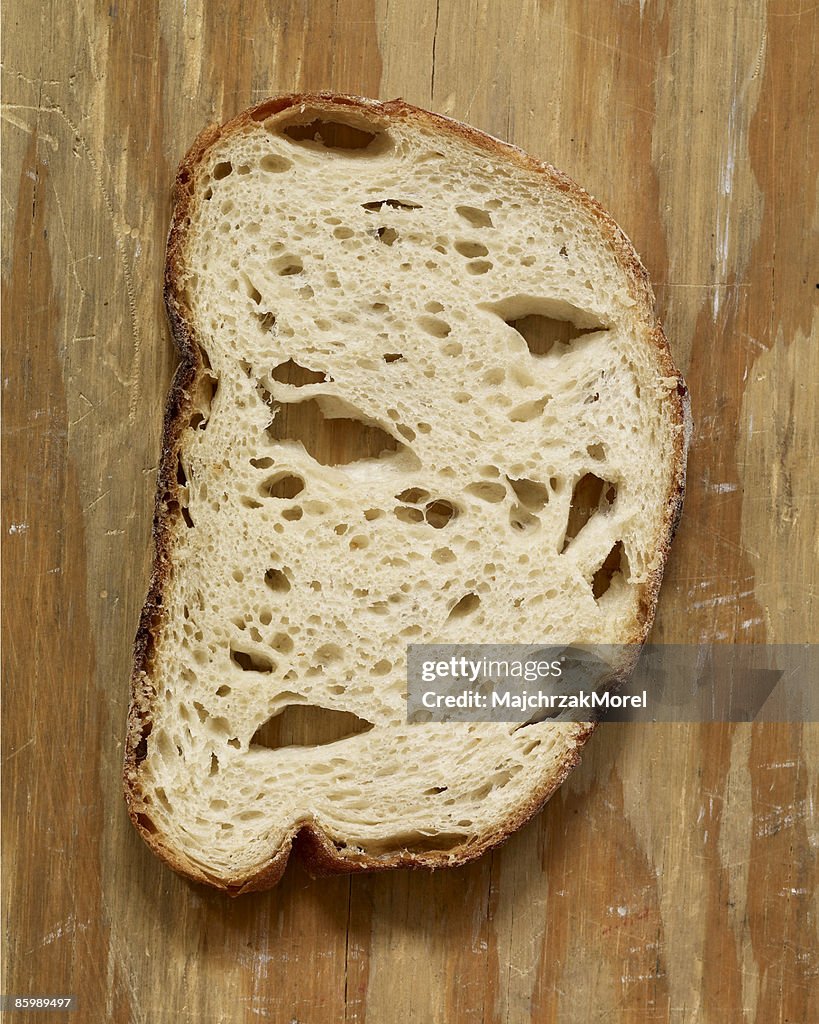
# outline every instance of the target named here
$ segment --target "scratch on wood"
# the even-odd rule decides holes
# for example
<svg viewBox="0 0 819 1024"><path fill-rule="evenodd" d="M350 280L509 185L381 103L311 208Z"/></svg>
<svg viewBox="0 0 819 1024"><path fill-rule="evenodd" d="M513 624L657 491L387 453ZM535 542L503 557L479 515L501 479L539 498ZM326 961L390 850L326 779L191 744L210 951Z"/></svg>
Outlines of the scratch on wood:
<svg viewBox="0 0 819 1024"><path fill-rule="evenodd" d="M757 57L753 72L751 76L751 81L755 80L759 77L763 64L768 35L766 28L763 32Z"/></svg>
<svg viewBox="0 0 819 1024"><path fill-rule="evenodd" d="M93 508L104 498L110 493L110 488L102 493L96 498L92 501L86 507L84 511L87 512Z"/></svg>
<svg viewBox="0 0 819 1024"><path fill-rule="evenodd" d="M640 63L651 64L652 62L649 58L634 52L624 50L620 44L614 44L598 38L594 35L588 34L572 28L566 28L569 33L587 41L611 51L617 55L619 60L625 56Z"/></svg>
<svg viewBox="0 0 819 1024"><path fill-rule="evenodd" d="M75 427L84 421L92 413L94 408L93 404L88 403L89 406L83 414L72 421L68 423L69 428Z"/></svg>
<svg viewBox="0 0 819 1024"><path fill-rule="evenodd" d="M790 829L798 822L808 817L809 806L807 799L801 799L790 804L772 807L763 813L755 815L755 834L757 838L768 838L774 836L784 829Z"/></svg>
<svg viewBox="0 0 819 1024"><path fill-rule="evenodd" d="M35 738L31 737L28 741L6 755L4 756L2 760L4 764L6 763L30 746L35 742Z"/></svg>
<svg viewBox="0 0 819 1024"><path fill-rule="evenodd" d="M23 107L19 106L3 105L2 111L0 111L0 117L8 123L30 135L34 133L36 129L24 121L16 118L8 112L13 109L36 110L39 108L27 106ZM56 140L51 136L41 132L38 137L49 144L52 148L56 150L57 146Z"/></svg>

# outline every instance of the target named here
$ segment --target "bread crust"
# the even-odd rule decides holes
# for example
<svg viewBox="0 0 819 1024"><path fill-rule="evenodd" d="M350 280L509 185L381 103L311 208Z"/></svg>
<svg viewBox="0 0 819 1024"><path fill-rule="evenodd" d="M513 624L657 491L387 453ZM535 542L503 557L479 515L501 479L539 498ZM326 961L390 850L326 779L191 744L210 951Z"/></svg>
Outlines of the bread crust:
<svg viewBox="0 0 819 1024"><path fill-rule="evenodd" d="M173 188L173 211L166 252L164 296L171 333L180 356L166 405L152 530L154 553L149 588L136 633L123 771L124 793L130 819L152 851L183 877L218 888L232 896L271 888L280 880L293 850L313 875L384 870L397 867L434 868L463 865L503 842L537 813L580 761L580 751L594 730L596 723L583 723L576 734L574 749L564 757L558 774L548 780L498 828L448 852L403 850L377 855L339 845L316 823L296 824L271 860L251 876L243 874L229 880L211 875L201 866L167 845L152 822L141 794L139 771L153 723L152 705L156 695L151 679L157 639L162 626L163 600L171 574L172 531L180 513L176 468L182 433L191 413L193 392L207 367L193 329L184 296L184 241L195 198L195 178L209 150L224 138L247 131L268 118L295 106L331 115L343 108L384 125L401 119L483 148L489 156L508 161L542 176L548 184L571 197L591 215L625 271L665 377L674 382L670 395L673 423L677 428L671 485L666 498L657 564L645 582L640 585L638 623L627 643L635 648L632 668L653 624L662 576L683 508L687 454L692 428L689 396L683 377L675 367L664 331L654 312L654 298L646 270L626 235L597 201L565 174L518 148L453 119L410 105L400 98L385 102L329 92L287 94L270 98L221 125L210 125L200 133L179 166Z"/></svg>

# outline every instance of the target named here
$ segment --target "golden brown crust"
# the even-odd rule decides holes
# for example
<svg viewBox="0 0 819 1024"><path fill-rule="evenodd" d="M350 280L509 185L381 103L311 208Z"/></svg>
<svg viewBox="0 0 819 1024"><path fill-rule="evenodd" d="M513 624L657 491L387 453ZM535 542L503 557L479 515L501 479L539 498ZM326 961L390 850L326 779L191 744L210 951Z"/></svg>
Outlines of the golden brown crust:
<svg viewBox="0 0 819 1024"><path fill-rule="evenodd" d="M243 112L221 126L211 125L200 133L180 165L173 188L174 210L167 244L164 295L170 326L181 360L172 383L166 408L153 523L154 558L149 590L136 634L123 775L126 802L131 820L151 849L173 869L194 882L206 883L234 896L273 887L280 879L293 849L313 874L373 871L397 867L428 868L463 865L504 841L539 811L580 760L580 750L596 726L587 722L576 735L576 747L565 756L558 775L549 779L497 830L447 852L401 850L376 856L337 845L320 827L310 823L297 826L272 859L252 876L226 880L215 877L165 844L152 823L140 792L139 771L152 725L152 701L155 695L150 677L156 640L161 625L164 593L171 573L171 537L180 513L176 467L182 431L190 413L192 388L206 367L185 306L184 243L195 193L195 177L209 149L224 137L243 132L294 105L329 114L341 107L386 126L393 120L410 120L443 134L454 135L496 157L542 175L551 187L558 189L580 204L594 219L627 275L633 294L644 317L665 376L676 383L671 393L674 424L679 427L674 455L673 482L666 500L658 563L640 590L638 627L628 643L635 645L634 661L651 628L665 565L683 507L687 450L691 432L690 405L685 382L674 364L663 329L654 316L654 298L645 268L625 234L598 202L565 174L509 144L455 120L413 106L400 99L384 102L326 92L276 96Z"/></svg>

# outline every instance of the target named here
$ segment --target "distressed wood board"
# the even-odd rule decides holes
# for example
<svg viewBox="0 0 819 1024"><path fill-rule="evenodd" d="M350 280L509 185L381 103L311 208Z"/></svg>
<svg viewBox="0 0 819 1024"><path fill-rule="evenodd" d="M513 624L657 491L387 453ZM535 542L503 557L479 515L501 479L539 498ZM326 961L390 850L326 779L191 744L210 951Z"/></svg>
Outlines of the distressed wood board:
<svg viewBox="0 0 819 1024"><path fill-rule="evenodd" d="M174 168L198 130L279 91L327 89L406 100L470 122L557 165L598 197L627 231L647 264L674 353L689 382L696 420L685 514L668 569L653 638L661 642L816 642L816 498L819 262L817 184L817 9L805 0L497 0L281 0L272 3L18 2L4 7L3 72L3 940L5 993L77 995L76 1020L123 1022L538 1022L810 1022L819 1004L817 913L817 725L608 725L597 731L579 768L541 814L499 850L458 871L312 880L295 864L275 891L234 901L184 883L154 859L127 822L119 780L132 638L149 576L151 512L164 400L175 362L161 303L162 260Z"/></svg>

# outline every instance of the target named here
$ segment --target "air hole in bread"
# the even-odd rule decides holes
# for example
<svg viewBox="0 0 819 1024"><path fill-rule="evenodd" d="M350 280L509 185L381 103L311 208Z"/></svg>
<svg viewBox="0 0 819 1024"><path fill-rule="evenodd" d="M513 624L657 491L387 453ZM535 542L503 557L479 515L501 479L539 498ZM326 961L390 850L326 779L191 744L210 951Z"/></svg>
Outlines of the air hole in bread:
<svg viewBox="0 0 819 1024"><path fill-rule="evenodd" d="M388 246L392 246L398 237L398 233L394 228L383 226L377 230L376 235L379 241Z"/></svg>
<svg viewBox="0 0 819 1024"><path fill-rule="evenodd" d="M250 458L250 463L254 468L265 469L269 468L274 465L274 459L267 457L263 457L261 458Z"/></svg>
<svg viewBox="0 0 819 1024"><path fill-rule="evenodd" d="M531 363L527 364L517 364L512 367L510 375L513 382L522 388L528 388L536 386L538 382L538 378L532 371ZM506 401L508 404L511 400L506 395L498 396L500 402Z"/></svg>
<svg viewBox="0 0 819 1024"><path fill-rule="evenodd" d="M304 514L304 509L300 506L294 506L284 510L281 513L282 518L288 521L298 521L302 519Z"/></svg>
<svg viewBox="0 0 819 1024"><path fill-rule="evenodd" d="M147 722L142 724L142 734L135 748L134 754L135 762L139 765L147 756L147 743L152 731L152 722Z"/></svg>
<svg viewBox="0 0 819 1024"><path fill-rule="evenodd" d="M399 521L412 524L419 523L424 521L424 513L419 509L406 506L397 506L393 511L395 516Z"/></svg>
<svg viewBox="0 0 819 1024"><path fill-rule="evenodd" d="M268 674L272 673L276 665L271 658L257 651L237 649L232 644L230 647L230 657L232 662L237 666L244 671Z"/></svg>
<svg viewBox="0 0 819 1024"><path fill-rule="evenodd" d="M231 174L233 170L232 162L228 161L221 161L215 165L212 171L212 177L216 180L222 180Z"/></svg>
<svg viewBox="0 0 819 1024"><path fill-rule="evenodd" d="M285 277L298 275L302 273L304 269L302 260L298 257L291 254L284 254L276 259L269 261L269 265L274 272L279 276Z"/></svg>
<svg viewBox="0 0 819 1024"><path fill-rule="evenodd" d="M257 312L253 314L256 318L263 333L268 333L272 330L276 323L276 317L270 310L263 313Z"/></svg>
<svg viewBox="0 0 819 1024"><path fill-rule="evenodd" d="M493 226L491 215L486 211L472 206L463 206L456 206L456 213L471 225L476 228L491 227Z"/></svg>
<svg viewBox="0 0 819 1024"><path fill-rule="evenodd" d="M606 456L605 446L601 443L596 443L594 444L588 445L586 450L589 457L597 461L603 461Z"/></svg>
<svg viewBox="0 0 819 1024"><path fill-rule="evenodd" d="M264 576L264 581L268 588L275 593L285 593L289 592L291 588L291 584L287 570L280 568L269 568Z"/></svg>
<svg viewBox="0 0 819 1024"><path fill-rule="evenodd" d="M507 491L505 486L499 483L494 483L486 481L468 485L465 489L467 493L489 503L497 503L503 501L507 495Z"/></svg>
<svg viewBox="0 0 819 1024"><path fill-rule="evenodd" d="M378 212L385 206L394 209L398 209L406 211L410 211L422 208L420 204L407 200L401 200L393 198L388 199L366 202L362 204L362 208L369 212Z"/></svg>
<svg viewBox="0 0 819 1024"><path fill-rule="evenodd" d="M429 315L418 318L418 324L425 332L436 338L446 338L451 332L451 326L444 320L435 316Z"/></svg>
<svg viewBox="0 0 819 1024"><path fill-rule="evenodd" d="M482 260L473 260L468 263L466 268L468 272L473 275L481 275L486 273L492 269L493 265L490 261Z"/></svg>
<svg viewBox="0 0 819 1024"><path fill-rule="evenodd" d="M608 326L602 322L597 315L563 300L517 294L488 307L499 316L520 335L532 355L545 356L555 350L556 354L563 354L571 348L573 342L587 334L608 330Z"/></svg>
<svg viewBox="0 0 819 1024"><path fill-rule="evenodd" d="M517 531L525 531L537 529L540 525L540 520L531 512L519 504L514 504L510 510L509 520L512 528Z"/></svg>
<svg viewBox="0 0 819 1024"><path fill-rule="evenodd" d="M578 328L570 321L536 315L531 315L517 320L507 321L525 340L531 353L536 356L545 356L552 352L565 353L576 339L606 329L601 327L585 328Z"/></svg>
<svg viewBox="0 0 819 1024"><path fill-rule="evenodd" d="M281 133L293 142L315 148L355 151L368 149L378 137L377 133L337 121L329 121L318 118L307 123L291 124L281 129Z"/></svg>
<svg viewBox="0 0 819 1024"><path fill-rule="evenodd" d="M142 829L151 834L157 833L159 830L151 818L146 813L137 813L135 817L137 822Z"/></svg>
<svg viewBox="0 0 819 1024"><path fill-rule="evenodd" d="M573 491L563 547L564 552L594 515L609 508L616 499L616 486L591 473L587 473L576 482Z"/></svg>
<svg viewBox="0 0 819 1024"><path fill-rule="evenodd" d="M480 801L485 799L493 790L504 788L511 780L514 773L508 770L504 770L496 773L490 780L480 787L472 792L470 796L473 801Z"/></svg>
<svg viewBox="0 0 819 1024"><path fill-rule="evenodd" d="M446 500L442 500L438 499L428 504L425 509L425 520L431 526L437 529L441 529L448 525L458 514L458 510L454 504Z"/></svg>
<svg viewBox="0 0 819 1024"><path fill-rule="evenodd" d="M458 253L466 258L482 257L488 255L489 250L484 244L474 241L464 241L455 242L454 248Z"/></svg>
<svg viewBox="0 0 819 1024"><path fill-rule="evenodd" d="M206 371L199 375L191 401L194 411L191 416L189 423L192 428L204 430L210 417L213 402L218 391L219 382L217 377L211 372Z"/></svg>
<svg viewBox="0 0 819 1024"><path fill-rule="evenodd" d="M474 591L463 595L451 609L448 616L448 620L451 620L465 617L474 613L480 607L480 598Z"/></svg>
<svg viewBox="0 0 819 1024"><path fill-rule="evenodd" d="M285 654L293 652L294 647L294 642L289 634L280 632L275 635L272 641L271 645L274 651Z"/></svg>
<svg viewBox="0 0 819 1024"><path fill-rule="evenodd" d="M343 466L366 459L379 459L411 454L401 442L380 427L359 418L354 407L334 397L332 400L313 399L296 403L271 404L276 415L265 431L271 440L278 443L300 443L315 461L326 466ZM330 416L327 411L342 414Z"/></svg>
<svg viewBox="0 0 819 1024"><path fill-rule="evenodd" d="M406 489L395 496L400 501L410 504L418 504L424 501L430 497L430 492L422 488L413 487Z"/></svg>
<svg viewBox="0 0 819 1024"><path fill-rule="evenodd" d="M246 294L258 306L261 302L262 296L258 289L244 271L241 275Z"/></svg>
<svg viewBox="0 0 819 1024"><path fill-rule="evenodd" d="M609 589L615 575L621 574L626 578L628 571L627 559L622 541L617 541L605 559L601 566L595 573L592 579L592 592L595 600L599 600Z"/></svg>
<svg viewBox="0 0 819 1024"><path fill-rule="evenodd" d="M540 511L549 501L549 490L545 485L529 479L515 479L507 478L516 495L523 506L531 511L536 512Z"/></svg>
<svg viewBox="0 0 819 1024"><path fill-rule="evenodd" d="M179 513L182 517L188 530L194 528L194 523L187 506L181 504L175 500L169 500L166 504L168 515L171 520Z"/></svg>
<svg viewBox="0 0 819 1024"><path fill-rule="evenodd" d="M297 475L288 473L279 473L269 477L259 485L258 491L262 496L283 499L291 499L301 493L305 487L305 482L303 478Z"/></svg>
<svg viewBox="0 0 819 1024"><path fill-rule="evenodd" d="M339 240L345 240L353 237L355 233L353 229L345 226L340 226L334 229L333 234L334 237Z"/></svg>
<svg viewBox="0 0 819 1024"><path fill-rule="evenodd" d="M323 372L310 369L297 363L292 358L278 365L271 371L270 377L275 381L297 387L332 381L332 378Z"/></svg>
<svg viewBox="0 0 819 1024"><path fill-rule="evenodd" d="M457 559L455 553L448 547L435 548L431 555L433 561L434 561L438 564L448 564L456 561Z"/></svg>
<svg viewBox="0 0 819 1024"><path fill-rule="evenodd" d="M259 166L263 171L271 173L281 173L290 169L293 165L291 161L281 156L274 154L268 154L259 160Z"/></svg>
<svg viewBox="0 0 819 1024"><path fill-rule="evenodd" d="M290 747L319 747L355 737L371 730L374 724L352 713L324 707L316 704L295 703L286 705L283 709L272 716L255 731L250 743L250 748L263 748L275 750Z"/></svg>
<svg viewBox="0 0 819 1024"><path fill-rule="evenodd" d="M326 643L319 647L315 652L315 656L320 666L322 667L343 661L344 657L344 651L338 644L332 643Z"/></svg>
<svg viewBox="0 0 819 1024"><path fill-rule="evenodd" d="M515 407L508 413L509 419L513 422L528 422L539 418L543 413L546 406L552 397L547 395L539 399L526 402Z"/></svg>

